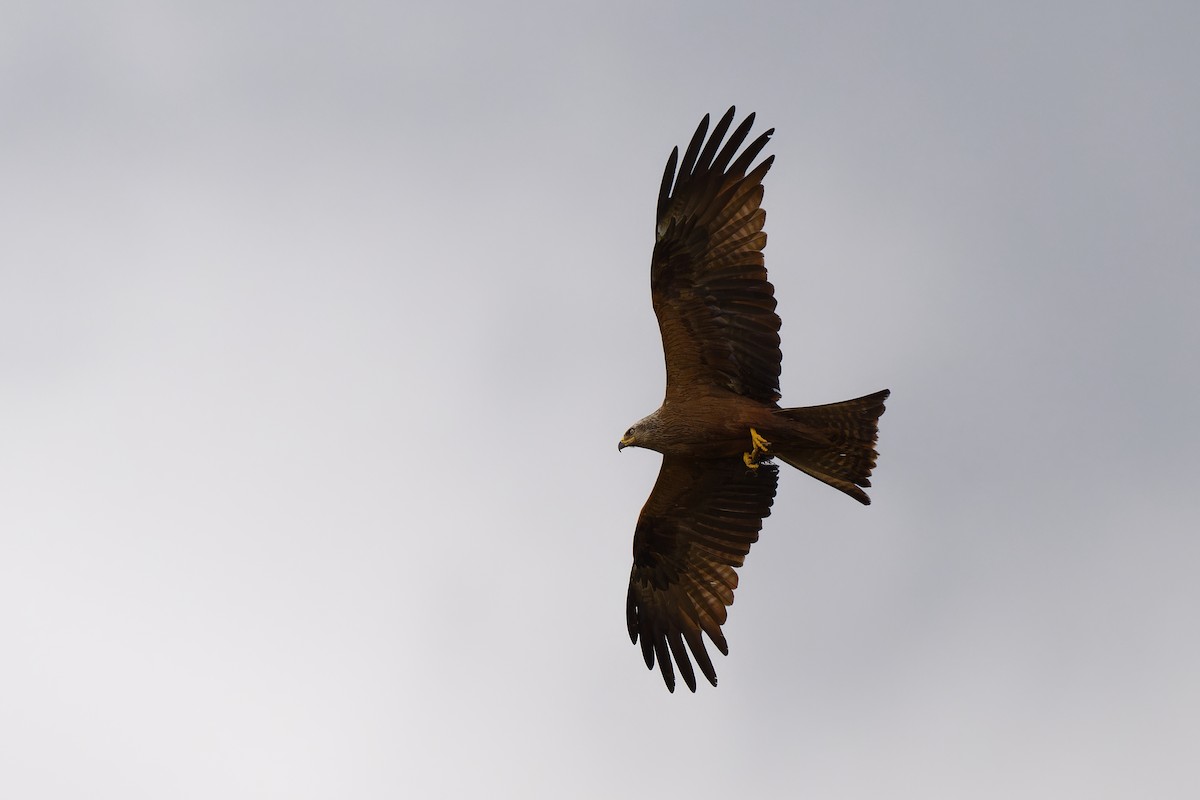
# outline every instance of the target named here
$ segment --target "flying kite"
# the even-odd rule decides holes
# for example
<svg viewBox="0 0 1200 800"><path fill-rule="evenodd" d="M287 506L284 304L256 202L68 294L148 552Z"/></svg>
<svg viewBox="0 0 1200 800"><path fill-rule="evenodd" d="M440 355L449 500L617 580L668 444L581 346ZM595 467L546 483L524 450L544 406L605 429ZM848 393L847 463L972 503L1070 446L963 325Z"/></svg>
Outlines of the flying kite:
<svg viewBox="0 0 1200 800"><path fill-rule="evenodd" d="M618 447L644 447L663 454L659 476L636 524L627 608L628 633L652 670L656 661L669 691L675 691L675 665L691 692L697 689L692 659L713 686L718 682L702 633L726 656L729 648L721 629L738 582L737 573L771 509L778 481L778 467L768 462L775 457L865 503L877 455L875 443L888 389L836 404L780 409L780 325L773 288L764 265L763 180L775 156L751 166L775 130L768 130L740 151L755 120L751 113L722 144L736 114L732 106L705 140L710 118L705 115L681 158L676 147L667 162L658 198L656 236L651 265L651 290L665 355L666 391L661 408L628 428Z"/></svg>

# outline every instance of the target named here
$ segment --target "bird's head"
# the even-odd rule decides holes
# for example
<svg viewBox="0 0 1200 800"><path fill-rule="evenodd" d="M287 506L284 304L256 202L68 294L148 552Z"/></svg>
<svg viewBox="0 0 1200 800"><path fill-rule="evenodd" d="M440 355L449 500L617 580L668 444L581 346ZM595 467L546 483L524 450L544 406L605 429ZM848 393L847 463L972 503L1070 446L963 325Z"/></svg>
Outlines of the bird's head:
<svg viewBox="0 0 1200 800"><path fill-rule="evenodd" d="M657 439L656 433L659 428L659 411L656 412L640 420L628 429L621 438L618 445L619 451L627 447L640 447L654 449L654 445Z"/></svg>
<svg viewBox="0 0 1200 800"><path fill-rule="evenodd" d="M635 429L636 425L626 431L619 441L618 450L622 450L626 447L636 446L636 438Z"/></svg>

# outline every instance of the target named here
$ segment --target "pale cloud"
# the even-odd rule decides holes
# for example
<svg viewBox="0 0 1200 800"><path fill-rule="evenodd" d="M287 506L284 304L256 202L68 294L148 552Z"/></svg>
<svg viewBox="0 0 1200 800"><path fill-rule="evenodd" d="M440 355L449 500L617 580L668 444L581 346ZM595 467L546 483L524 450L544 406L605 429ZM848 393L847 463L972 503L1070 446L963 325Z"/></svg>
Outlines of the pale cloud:
<svg viewBox="0 0 1200 800"><path fill-rule="evenodd" d="M0 625L6 637L0 721L0 785L13 797L642 796L1007 797L1191 797L1200 787L1191 751L1199 718L1194 467L1200 297L1195 26L1192 6L800 6L428 7L418 13L367 3L319 9L260 2L229 9L175 2L157 9L23 6L3 35L0 236L1 485ZM657 473L657 455L615 451L618 434L661 399L662 359L647 290L652 211L663 162L703 115L734 103L777 131L767 189L767 261L783 315L784 401L799 406L892 388L869 509L797 474L786 474L731 610L720 688L670 696L627 640L623 612L633 524Z"/></svg>

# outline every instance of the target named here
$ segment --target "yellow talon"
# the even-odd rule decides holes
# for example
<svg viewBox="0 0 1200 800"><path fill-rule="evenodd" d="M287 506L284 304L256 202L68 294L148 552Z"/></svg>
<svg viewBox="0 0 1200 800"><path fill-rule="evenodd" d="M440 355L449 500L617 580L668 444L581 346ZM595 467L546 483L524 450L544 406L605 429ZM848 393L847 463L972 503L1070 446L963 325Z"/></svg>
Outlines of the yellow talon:
<svg viewBox="0 0 1200 800"><path fill-rule="evenodd" d="M757 461L760 455L767 453L770 442L761 437L754 428L751 428L752 451L743 454L743 460L747 467L753 469L757 469L759 465Z"/></svg>

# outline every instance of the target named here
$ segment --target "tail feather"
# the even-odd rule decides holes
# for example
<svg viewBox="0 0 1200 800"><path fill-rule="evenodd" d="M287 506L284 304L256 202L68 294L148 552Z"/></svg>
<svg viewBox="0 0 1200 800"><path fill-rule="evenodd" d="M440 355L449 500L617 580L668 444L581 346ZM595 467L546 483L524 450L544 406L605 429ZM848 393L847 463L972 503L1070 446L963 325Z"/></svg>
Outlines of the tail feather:
<svg viewBox="0 0 1200 800"><path fill-rule="evenodd" d="M799 429L809 433L801 437L802 444L775 442L771 454L788 464L840 490L864 504L870 504L870 499L861 487L870 487L870 477L878 456L875 446L878 435L878 420L885 410L884 402L890 393L888 389L870 395L837 403L799 408L781 409L776 413L797 424Z"/></svg>

